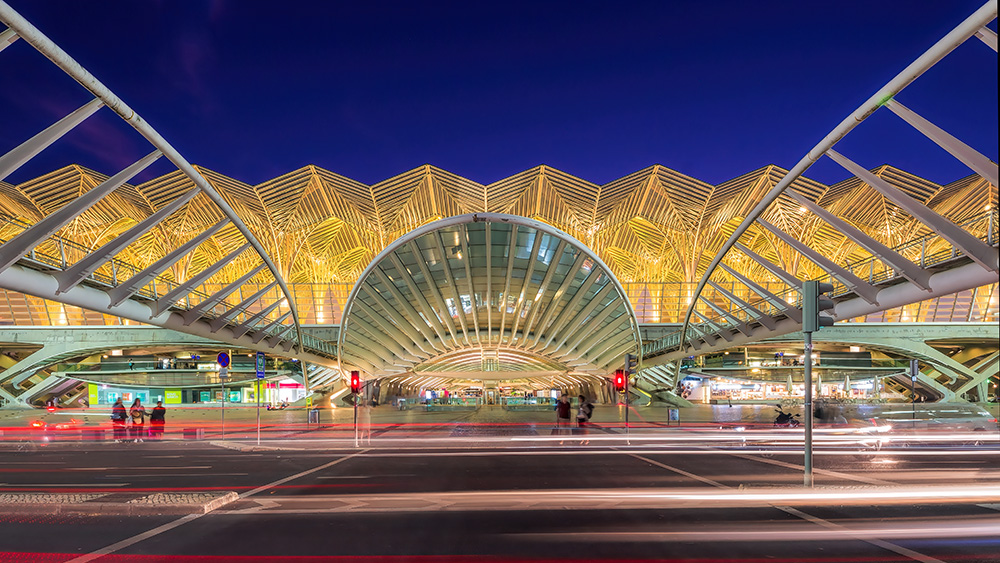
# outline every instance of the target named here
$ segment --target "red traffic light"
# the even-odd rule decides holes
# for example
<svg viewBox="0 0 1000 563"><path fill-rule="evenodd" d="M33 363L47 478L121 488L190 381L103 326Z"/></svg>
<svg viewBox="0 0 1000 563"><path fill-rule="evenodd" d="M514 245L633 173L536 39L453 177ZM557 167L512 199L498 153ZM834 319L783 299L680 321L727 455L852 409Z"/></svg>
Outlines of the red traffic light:
<svg viewBox="0 0 1000 563"><path fill-rule="evenodd" d="M360 392L361 387L361 383L359 371L351 371L350 380L351 392L356 394Z"/></svg>
<svg viewBox="0 0 1000 563"><path fill-rule="evenodd" d="M625 373L623 369L619 369L615 371L614 380L615 389L620 392L624 392L626 385L626 378Z"/></svg>

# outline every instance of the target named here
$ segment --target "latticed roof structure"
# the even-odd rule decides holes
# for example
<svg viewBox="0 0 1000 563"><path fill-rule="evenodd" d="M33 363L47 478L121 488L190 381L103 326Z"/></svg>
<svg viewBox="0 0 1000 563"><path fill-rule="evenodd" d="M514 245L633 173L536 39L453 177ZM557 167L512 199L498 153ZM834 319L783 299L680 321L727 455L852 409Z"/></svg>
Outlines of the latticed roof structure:
<svg viewBox="0 0 1000 563"><path fill-rule="evenodd" d="M513 214L545 222L576 237L596 252L622 282L695 282L724 240L759 199L787 172L772 164L715 186L657 164L600 186L543 164L486 186L427 164L370 186L312 165L253 186L199 166L199 171L224 196L266 248L289 283L352 284L376 254L405 233L434 220L467 213L486 212ZM869 235L892 248L922 235L928 229L855 177L830 186L800 178L792 188L834 212ZM127 185L68 224L59 234L92 249L115 237L191 188L191 180L176 172L133 186ZM0 213L31 224L107 179L105 175L74 164L17 185L0 182ZM873 169L875 174L959 224L997 207L997 189L975 175L942 186L887 165ZM222 219L202 194L129 248L126 261L143 268ZM787 197L767 211L763 218L844 265L868 258L869 254ZM226 226L188 257L174 265L166 277L184 280L243 244ZM749 248L801 278L808 279L819 273L815 266L762 229L757 230ZM211 279L213 283L226 283L249 271L238 259ZM771 281L770 274L748 259L743 274L760 281Z"/></svg>

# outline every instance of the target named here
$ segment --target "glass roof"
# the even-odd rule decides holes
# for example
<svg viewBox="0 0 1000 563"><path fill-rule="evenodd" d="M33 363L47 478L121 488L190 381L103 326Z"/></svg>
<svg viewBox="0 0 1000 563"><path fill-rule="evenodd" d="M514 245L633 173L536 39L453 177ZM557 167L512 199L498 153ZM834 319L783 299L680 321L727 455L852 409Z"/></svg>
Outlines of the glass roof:
<svg viewBox="0 0 1000 563"><path fill-rule="evenodd" d="M499 214L470 214L443 219L420 227L389 245L365 270L347 301L340 338L343 368L360 370L370 378L415 373L460 373L489 379L491 371L508 378L515 373L546 374L606 375L621 363L624 353L637 352L640 341L637 319L625 292L605 264L590 250L574 238L546 224L522 217Z"/></svg>

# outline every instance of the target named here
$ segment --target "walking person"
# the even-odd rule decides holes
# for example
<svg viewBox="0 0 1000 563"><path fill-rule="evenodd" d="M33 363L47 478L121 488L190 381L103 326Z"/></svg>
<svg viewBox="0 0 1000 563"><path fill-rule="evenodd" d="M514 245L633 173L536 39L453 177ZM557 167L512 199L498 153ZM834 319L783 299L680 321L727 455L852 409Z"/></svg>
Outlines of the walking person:
<svg viewBox="0 0 1000 563"><path fill-rule="evenodd" d="M363 443L371 444L371 400L365 399L361 403L358 410L358 429L359 435L358 442L359 444Z"/></svg>
<svg viewBox="0 0 1000 563"><path fill-rule="evenodd" d="M588 402L584 395L578 395L578 409L576 417L580 435L585 435L589 434L590 419L592 415L594 407L592 403ZM589 440L585 440L581 444L589 444Z"/></svg>
<svg viewBox="0 0 1000 563"><path fill-rule="evenodd" d="M131 420L131 436L134 442L143 442L142 438L145 427L145 419L147 414L145 409L141 403L140 399L137 397L130 408L129 413Z"/></svg>
<svg viewBox="0 0 1000 563"><path fill-rule="evenodd" d="M556 405L557 423L558 434L563 435L571 433L571 422L570 418L571 412L571 406L569 401L568 394L564 393L560 397L559 401Z"/></svg>
<svg viewBox="0 0 1000 563"><path fill-rule="evenodd" d="M161 440L164 432L165 424L165 413L166 409L162 406L162 401L157 401L156 406L151 410L150 417L150 437L155 440Z"/></svg>
<svg viewBox="0 0 1000 563"><path fill-rule="evenodd" d="M124 406L121 398L118 398L112 406L111 419L113 427L113 434L115 443L122 443L126 438L126 428L127 412Z"/></svg>

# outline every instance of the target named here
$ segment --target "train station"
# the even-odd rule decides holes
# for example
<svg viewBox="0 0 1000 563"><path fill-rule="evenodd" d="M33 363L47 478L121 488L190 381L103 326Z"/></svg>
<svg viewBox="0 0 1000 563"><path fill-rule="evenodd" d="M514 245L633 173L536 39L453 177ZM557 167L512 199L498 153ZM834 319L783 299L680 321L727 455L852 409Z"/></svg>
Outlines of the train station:
<svg viewBox="0 0 1000 563"><path fill-rule="evenodd" d="M879 33L936 38L905 55L801 13L783 48L718 56L683 18L744 20L771 38L775 20L732 3L717 14L695 5L647 4L672 32L651 29L643 10L593 5L554 17L555 3L509 9L321 5L230 3L124 4L113 34L95 14L107 6L41 3L22 12L0 0L0 523L0 561L341 561L450 563L456 561L998 561L1000 422L1000 245L996 150L996 0L989 1L945 27L909 6L882 21ZM692 127L680 102L664 113L641 108L644 100L698 87L716 121ZM797 58L819 57L853 97L800 86ZM743 96L774 112L766 133L749 105L738 122L721 114ZM861 63L879 60L879 88L864 92ZM721 134L707 150L702 134L757 129L738 143ZM751 81L741 66L765 57L777 61ZM798 36L813 34L833 47L803 52ZM595 145L618 159L587 169ZM725 93L705 93L714 75L728 79ZM130 88L121 81L149 75L161 82ZM256 134L272 145L262 155L248 149ZM566 129L543 135L549 112ZM608 123L641 122L627 137ZM65 28L74 13L87 37ZM592 111L601 96L618 104ZM850 49L832 38L859 37Z"/></svg>

